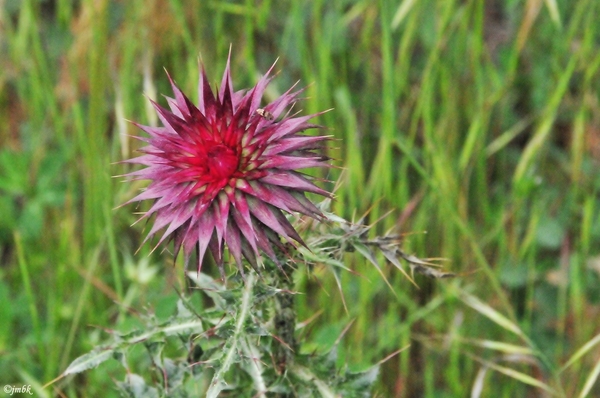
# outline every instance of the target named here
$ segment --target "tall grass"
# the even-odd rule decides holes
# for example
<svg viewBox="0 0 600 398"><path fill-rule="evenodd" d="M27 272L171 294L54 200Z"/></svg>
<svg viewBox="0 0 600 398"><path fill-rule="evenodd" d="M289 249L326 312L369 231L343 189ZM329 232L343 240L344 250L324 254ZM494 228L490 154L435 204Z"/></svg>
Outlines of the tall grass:
<svg viewBox="0 0 600 398"><path fill-rule="evenodd" d="M127 135L139 134L124 118L156 124L143 93L162 102L159 93L169 92L163 66L187 93L196 90L198 56L216 83L231 44L235 87L248 87L278 58L279 75L271 87L271 96L298 80L308 86L304 112L335 108L318 120L338 139L331 153L343 170L331 170L328 180L341 180L335 204L337 213L357 219L370 208L369 223L394 209L376 228L396 227L407 234L404 249L424 257L445 257L447 270L459 274L454 280L432 280L416 275L417 289L391 266L384 271L395 289L393 295L377 272L365 263L349 264L362 275L342 275L347 314L332 277L318 269L297 282L301 292L300 319L324 310L311 329L308 345L330 346L349 322L355 320L341 346L340 360L361 369L409 343L412 348L384 364L377 390L380 396L527 396L547 390L563 396L598 396L598 333L600 212L598 199L600 143L599 96L600 32L596 0L468 1L249 1L136 0L128 1L0 1L0 213L0 301L0 371L6 384L32 384L41 397L53 394L40 386L58 375L72 359L103 339L103 329L127 328L135 324L135 313L148 305L162 316L176 297L171 286L185 286L180 262L173 268L170 253L148 255L148 246L135 255L144 225L128 226L136 220L131 208L112 210L142 187L121 184L110 176L124 173L126 165L110 165L130 155L138 144ZM109 372L93 371L55 386L67 396L105 396L122 373L117 363Z"/></svg>

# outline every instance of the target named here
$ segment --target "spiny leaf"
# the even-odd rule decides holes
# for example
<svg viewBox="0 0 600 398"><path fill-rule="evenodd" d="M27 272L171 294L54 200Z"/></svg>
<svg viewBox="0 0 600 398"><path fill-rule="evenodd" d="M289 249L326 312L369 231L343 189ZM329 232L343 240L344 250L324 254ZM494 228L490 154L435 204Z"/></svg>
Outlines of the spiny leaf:
<svg viewBox="0 0 600 398"><path fill-rule="evenodd" d="M211 277L204 273L200 272L187 272L188 277L206 294L213 300L215 304L219 309L224 310L227 308L227 303L220 293L224 293L224 286L219 284Z"/></svg>
<svg viewBox="0 0 600 398"><path fill-rule="evenodd" d="M182 362L172 360L168 358L164 358L164 367L161 369L164 373L168 388L170 392L181 387L186 375L189 371L189 368Z"/></svg>
<svg viewBox="0 0 600 398"><path fill-rule="evenodd" d="M117 385L120 390L121 394L125 397L132 398L158 398L159 396L158 390L155 388L147 385L145 381L141 376L134 374L127 374L125 382L118 382Z"/></svg>
<svg viewBox="0 0 600 398"><path fill-rule="evenodd" d="M440 265L427 261L420 259L413 255L409 255L405 253L400 250L397 250L398 254L405 260L408 262L412 272L416 272L428 277L433 278L439 279L444 278L450 278L458 276L454 273L438 271L435 267L440 267Z"/></svg>
<svg viewBox="0 0 600 398"><path fill-rule="evenodd" d="M159 368L163 369L163 362L162 357L163 349L165 345L165 341L149 341L144 344L150 355L152 360L153 364Z"/></svg>
<svg viewBox="0 0 600 398"><path fill-rule="evenodd" d="M339 390L342 394L343 397L362 397L366 398L371 396L370 391L371 387L375 382L379 373L379 365L375 365L362 372L348 372L344 377L342 383L341 381Z"/></svg>
<svg viewBox="0 0 600 398"><path fill-rule="evenodd" d="M179 334L199 333L203 331L202 319L194 318L189 319L176 319L169 321L162 326L156 329L155 333L163 332L165 336L169 336Z"/></svg>
<svg viewBox="0 0 600 398"><path fill-rule="evenodd" d="M445 272L439 271L433 268L420 265L412 263L409 263L412 271L423 275L430 278L440 279L447 278L451 278L456 277L456 274L449 272Z"/></svg>
<svg viewBox="0 0 600 398"><path fill-rule="evenodd" d="M339 395L331 388L327 382L323 380L318 377L308 368L295 363L290 366L289 371L300 380L313 384L319 392L323 398L339 398Z"/></svg>
<svg viewBox="0 0 600 398"><path fill-rule="evenodd" d="M97 367L100 364L113 357L114 348L110 347L104 347L102 348L97 348L90 352L79 357L72 362L63 373L63 376L79 373L83 371Z"/></svg>
<svg viewBox="0 0 600 398"><path fill-rule="evenodd" d="M371 264L375 267L384 280L390 289L391 292L395 295L396 293L383 272L372 250L366 246L361 243L357 242L353 242L352 244L354 248L366 258L368 259Z"/></svg>
<svg viewBox="0 0 600 398"><path fill-rule="evenodd" d="M253 381L254 387L258 394L264 394L267 390L267 382L263 375L265 368L261 361L261 354L259 348L251 343L247 337L241 340L241 345L242 351L247 360L242 363L242 367L251 377Z"/></svg>
<svg viewBox="0 0 600 398"><path fill-rule="evenodd" d="M114 334L116 342L114 346L108 346L97 348L90 352L74 360L63 373L63 376L81 372L96 367L101 363L112 357L115 353L117 349L120 349L143 342L149 342L156 343L161 342L164 337L175 335L201 332L203 330L202 321L196 318L188 319L180 319L174 318L161 325L145 331L136 331L123 335Z"/></svg>
<svg viewBox="0 0 600 398"><path fill-rule="evenodd" d="M239 309L236 315L236 322L234 334L228 339L224 351L224 358L219 369L215 372L206 395L209 398L216 398L222 390L226 388L225 376L231 365L239 361L239 356L237 352L239 341L243 336L243 327L252 303L252 293L256 277L255 273L250 273L246 281Z"/></svg>

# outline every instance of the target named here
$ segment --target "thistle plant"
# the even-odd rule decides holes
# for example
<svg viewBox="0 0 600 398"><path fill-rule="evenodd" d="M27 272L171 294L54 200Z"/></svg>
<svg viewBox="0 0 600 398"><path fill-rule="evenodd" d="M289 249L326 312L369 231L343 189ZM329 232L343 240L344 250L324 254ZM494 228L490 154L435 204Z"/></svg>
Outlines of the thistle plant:
<svg viewBox="0 0 600 398"><path fill-rule="evenodd" d="M213 93L203 68L199 84L199 105L194 105L169 76L175 98L167 98L169 110L152 101L163 126L154 127L133 123L149 135L138 139L145 141L141 156L124 162L145 166L124 176L131 180L150 180L149 187L125 204L150 200L152 204L139 220L155 219L144 242L161 232L155 247L173 241L175 258L181 251L189 270L185 273L196 288L181 297L174 316L162 322L149 315L145 329L126 334L113 332L111 341L76 359L64 372L64 376L92 368L111 358L121 361L127 372L125 380L116 384L119 391L126 397L191 396L255 396L306 397L369 396L379 365L358 373L336 368L336 346L324 353L304 353L296 332L303 326L297 322L295 309L294 272L321 266L330 267L339 283L339 272L345 269L344 252L357 251L380 270L379 257L384 258L404 272L402 261L407 262L413 271L433 270L434 264L406 254L400 249L402 237L394 234L369 239L369 226L348 222L330 212L331 194L299 170L314 167L330 167L325 144L331 137L304 133L320 126L310 123L318 114L300 116L292 110L302 91L293 88L263 107L261 101L273 67L250 90L234 91L228 62L218 90ZM151 378L131 373L128 362L129 347L144 345L149 353L148 367ZM222 279L216 280L201 270L208 253L218 265ZM205 308L192 305L193 294L204 294L212 299L213 306ZM316 204L307 198L308 193L323 196L325 200ZM173 346L182 354L171 359L167 354ZM304 240L292 220L297 215L296 224L302 225ZM196 262L189 266L194 253Z"/></svg>

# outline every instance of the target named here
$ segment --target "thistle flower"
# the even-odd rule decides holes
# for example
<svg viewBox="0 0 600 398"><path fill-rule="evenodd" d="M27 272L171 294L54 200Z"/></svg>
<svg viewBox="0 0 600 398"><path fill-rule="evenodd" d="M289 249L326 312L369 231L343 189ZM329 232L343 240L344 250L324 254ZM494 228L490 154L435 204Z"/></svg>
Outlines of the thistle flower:
<svg viewBox="0 0 600 398"><path fill-rule="evenodd" d="M278 264L276 250L286 251L280 237L291 243L304 243L284 214L297 212L320 220L322 213L304 194L310 192L328 197L330 193L318 187L305 175L297 170L312 167L327 167L329 158L317 153L328 136L308 136L300 133L317 126L308 121L321 113L304 116L291 115L291 109L303 90L293 91L295 86L264 107L259 103L271 78L272 67L251 90L233 91L229 59L216 97L209 85L204 68L199 79L199 105L192 104L167 73L175 98L166 97L170 111L151 101L163 126L153 127L133 123L148 134L149 138L137 137L148 144L140 150L143 155L125 162L143 165L143 169L126 174L133 180L151 180L148 188L125 204L152 199L154 204L139 220L155 216L154 223L143 243L162 229L166 228L156 247L168 238L174 241L176 258L182 247L187 263L193 250L197 248L199 272L205 252L210 250L223 275L223 256L225 244L243 274L242 255L256 269L259 255L264 253Z"/></svg>

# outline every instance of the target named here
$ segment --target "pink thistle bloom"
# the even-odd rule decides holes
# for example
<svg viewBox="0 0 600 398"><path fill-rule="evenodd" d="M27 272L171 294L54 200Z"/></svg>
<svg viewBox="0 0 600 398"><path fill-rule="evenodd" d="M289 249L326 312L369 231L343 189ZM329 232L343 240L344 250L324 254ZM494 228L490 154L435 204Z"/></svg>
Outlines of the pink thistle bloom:
<svg viewBox="0 0 600 398"><path fill-rule="evenodd" d="M261 252L277 263L276 248L285 252L280 236L292 243L304 243L284 214L296 212L318 219L323 217L318 208L306 198L305 193L310 192L330 198L330 193L318 187L298 170L313 167L327 167L329 158L317 153L328 136L308 136L300 133L317 126L308 121L321 113L304 116L290 115L291 108L303 90L293 91L294 87L263 108L259 106L265 89L271 79L272 67L251 90L233 91L228 60L218 93L214 94L209 84L203 67L199 84L199 103L196 107L182 92L169 76L175 98L167 98L170 111L151 101L164 127L152 127L133 123L148 134L150 138L136 137L148 144L140 150L144 155L125 161L142 165L143 169L126 174L134 180L152 180L147 189L126 203L148 200L154 200L152 207L141 216L140 220L155 216L155 221L144 242L162 229L166 228L156 247L168 238L174 241L176 258L182 247L187 263L193 250L198 249L198 272L207 249L211 252L223 275L223 254L225 244L243 274L242 255L255 269Z"/></svg>

